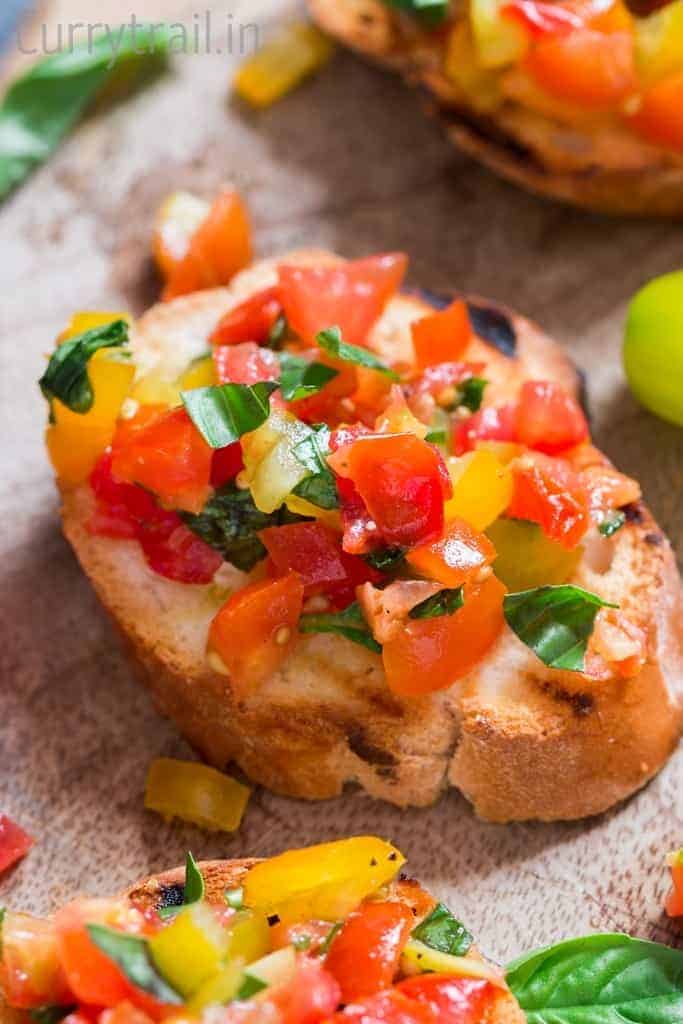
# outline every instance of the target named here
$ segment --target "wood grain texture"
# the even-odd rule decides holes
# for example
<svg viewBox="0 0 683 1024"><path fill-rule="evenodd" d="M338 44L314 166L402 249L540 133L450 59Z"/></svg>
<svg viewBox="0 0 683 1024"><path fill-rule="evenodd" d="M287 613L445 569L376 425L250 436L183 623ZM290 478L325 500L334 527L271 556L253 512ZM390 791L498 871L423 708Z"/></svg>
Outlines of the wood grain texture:
<svg viewBox="0 0 683 1024"><path fill-rule="evenodd" d="M43 912L78 891L106 893L182 861L188 846L200 858L271 854L289 845L372 831L390 837L406 851L410 868L474 928L485 952L501 961L536 945L588 930L620 928L665 941L677 934L659 911L667 884L662 856L683 841L682 754L639 796L600 819L571 825L499 827L476 822L464 801L452 793L431 810L400 812L351 792L341 799L311 806L256 792L238 836L209 836L187 826L166 824L141 806L147 764L154 755L189 756L187 747L159 717L130 675L117 640L58 531L55 494L41 444L45 412L35 385L54 336L75 308L141 309L154 299L157 286L146 255L154 207L172 187L192 187L208 196L223 179L238 182L252 209L259 253L319 244L352 256L401 247L412 253L411 281L438 290L452 284L508 303L543 323L587 370L597 441L624 470L638 476L655 514L683 555L683 434L639 410L626 390L618 356L627 299L645 279L683 265L683 236L678 226L614 221L568 211L518 192L453 152L419 110L419 100L390 78L343 54L319 77L269 111L255 115L228 98L228 83L238 59L216 54L178 58L171 73L133 101L87 122L50 163L0 211L1 448L0 621L0 805L40 840L26 861L0 883L0 902ZM138 15L192 18L197 8L225 17L225 4L130 0ZM294 8L287 0L231 3L232 15L267 25ZM46 8L51 19L88 20L91 3L62 0ZM97 5L97 18L122 12L122 4L109 0Z"/></svg>

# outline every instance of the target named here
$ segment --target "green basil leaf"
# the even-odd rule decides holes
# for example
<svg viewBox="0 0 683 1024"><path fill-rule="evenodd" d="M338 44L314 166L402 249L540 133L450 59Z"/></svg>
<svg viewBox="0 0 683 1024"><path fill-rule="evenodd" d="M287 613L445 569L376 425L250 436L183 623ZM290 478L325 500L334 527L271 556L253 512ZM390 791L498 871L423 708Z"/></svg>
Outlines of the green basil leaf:
<svg viewBox="0 0 683 1024"><path fill-rule="evenodd" d="M247 1000L262 991L268 987L266 983L253 975L245 973L243 982L237 993L237 1000Z"/></svg>
<svg viewBox="0 0 683 1024"><path fill-rule="evenodd" d="M270 396L279 386L277 382L265 381L250 385L233 383L199 388L181 392L181 398L191 419L206 441L213 448L222 448L240 439L243 435L256 429L268 418L270 411Z"/></svg>
<svg viewBox="0 0 683 1024"><path fill-rule="evenodd" d="M38 62L12 83L0 107L0 202L41 164L46 161L90 104L99 97L104 87L115 86L118 72L122 70L121 78L130 76L131 68L140 72L138 78L159 67L168 52L171 39L169 27L162 25L137 25L133 28L124 26L112 28L91 38L87 43L59 52Z"/></svg>
<svg viewBox="0 0 683 1024"><path fill-rule="evenodd" d="M334 939L341 929L343 925L343 921L338 921L333 924L319 948L318 953L321 956L325 956L329 951L331 945Z"/></svg>
<svg viewBox="0 0 683 1024"><path fill-rule="evenodd" d="M600 533L606 537L610 537L617 533L624 525L626 521L626 517L624 512L620 510L613 510L607 514L598 527Z"/></svg>
<svg viewBox="0 0 683 1024"><path fill-rule="evenodd" d="M94 397L91 383L87 371L88 362L97 351L104 348L119 348L128 344L128 324L122 320L116 320L109 324L92 329L67 340L56 348L39 383L43 395L49 401L56 398L75 413L85 414L92 408Z"/></svg>
<svg viewBox="0 0 683 1024"><path fill-rule="evenodd" d="M184 895L182 904L162 908L158 911L159 917L166 918L173 916L186 907L203 900L205 895L205 886L203 877L191 852L188 852L186 860Z"/></svg>
<svg viewBox="0 0 683 1024"><path fill-rule="evenodd" d="M387 5L403 10L425 22L431 27L436 27L444 21L448 13L449 5L449 0L383 0Z"/></svg>
<svg viewBox="0 0 683 1024"><path fill-rule="evenodd" d="M284 313L279 316L270 330L267 341L267 346L274 351L278 351L282 348L283 343L289 332L289 327L287 319Z"/></svg>
<svg viewBox="0 0 683 1024"><path fill-rule="evenodd" d="M605 601L599 597L577 586L567 584L556 586L545 586L505 596L503 605L506 621L519 638L530 648L545 665L554 668L580 672L584 670L584 658L589 637L592 633L597 612L603 607L618 607Z"/></svg>
<svg viewBox="0 0 683 1024"><path fill-rule="evenodd" d="M333 368L318 362L310 362L302 357L285 353L280 356L281 375L280 380L280 386L283 398L287 401L294 401L305 398L320 391L328 382L338 376L339 371Z"/></svg>
<svg viewBox="0 0 683 1024"><path fill-rule="evenodd" d="M334 326L319 333L316 339L319 346L333 357L378 371L394 380L400 380L399 375L385 365L369 350L361 347L345 343L342 339L340 327Z"/></svg>
<svg viewBox="0 0 683 1024"><path fill-rule="evenodd" d="M410 619L430 619L454 614L464 603L464 595L463 586L458 588L442 590L413 607L409 614Z"/></svg>
<svg viewBox="0 0 683 1024"><path fill-rule="evenodd" d="M319 507L325 509L334 509L339 507L339 498L335 476L327 464L326 456L329 452L330 429L325 424L314 427L310 434L293 448L293 454L297 459L311 474L295 487L293 493Z"/></svg>
<svg viewBox="0 0 683 1024"><path fill-rule="evenodd" d="M371 566L381 572L386 573L399 570L404 565L407 548L395 547L389 548L380 548L370 552L362 556L365 561Z"/></svg>
<svg viewBox="0 0 683 1024"><path fill-rule="evenodd" d="M235 910L241 910L244 904L244 890L242 886L234 889L229 889L225 891L224 896L226 902L228 906Z"/></svg>
<svg viewBox="0 0 683 1024"><path fill-rule="evenodd" d="M179 1004L183 1002L181 997L163 978L157 970L150 955L147 941L137 936L123 933L98 924L87 924L86 929L94 945L117 965L128 979L139 988L163 1002L170 1004Z"/></svg>
<svg viewBox="0 0 683 1024"><path fill-rule="evenodd" d="M301 521L306 518L290 513L284 506L273 513L265 513L258 509L249 490L238 488L234 482L230 482L217 490L199 515L183 512L179 513L185 524L211 547L220 552L224 559L242 571L249 572L267 553L257 534L266 527Z"/></svg>
<svg viewBox="0 0 683 1024"><path fill-rule="evenodd" d="M335 633L367 648L375 653L381 653L381 648L370 632L358 603L355 602L341 612L303 615L299 621L299 632L312 634L319 633Z"/></svg>
<svg viewBox="0 0 683 1024"><path fill-rule="evenodd" d="M59 1006L60 1005L46 1006L29 1010L29 1017L38 1024L57 1024L76 1009L76 1004Z"/></svg>
<svg viewBox="0 0 683 1024"><path fill-rule="evenodd" d="M446 430L435 430L430 432L426 435L425 440L430 443L440 445L446 445L448 437Z"/></svg>
<svg viewBox="0 0 683 1024"><path fill-rule="evenodd" d="M461 922L457 920L446 905L439 903L432 911L412 932L413 937L433 949L455 956L464 956L473 944L473 937Z"/></svg>
<svg viewBox="0 0 683 1024"><path fill-rule="evenodd" d="M601 934L562 942L524 956L508 966L507 983L519 1001L529 1024L666 1024L683 1023L683 951L620 934Z"/></svg>
<svg viewBox="0 0 683 1024"><path fill-rule="evenodd" d="M484 392L488 382L485 378L471 377L462 382L459 388L460 394L458 405L467 407L471 412L477 412L480 408L482 404Z"/></svg>

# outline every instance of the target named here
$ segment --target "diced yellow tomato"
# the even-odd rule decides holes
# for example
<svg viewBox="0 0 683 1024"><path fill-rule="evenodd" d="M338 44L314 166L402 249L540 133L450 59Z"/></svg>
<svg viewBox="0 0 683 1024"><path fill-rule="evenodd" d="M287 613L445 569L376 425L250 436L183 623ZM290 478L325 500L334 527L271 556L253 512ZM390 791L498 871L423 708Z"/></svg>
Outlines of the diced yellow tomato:
<svg viewBox="0 0 683 1024"><path fill-rule="evenodd" d="M256 505L261 511L271 513L281 505L285 499L306 476L308 472L293 452L294 447L309 435L310 429L289 412L275 408L262 426L243 437L242 444L246 478Z"/></svg>
<svg viewBox="0 0 683 1024"><path fill-rule="evenodd" d="M566 582L572 575L581 557L581 547L568 550L558 542L547 537L537 524L520 520L500 518L488 528L487 533L496 548L497 556L493 564L494 572L510 591L516 592L544 585L556 585Z"/></svg>
<svg viewBox="0 0 683 1024"><path fill-rule="evenodd" d="M449 457L446 461L453 485L453 497L445 504L445 518L447 522L454 518L463 519L478 530L483 530L496 520L507 508L512 498L513 486L512 473L493 453L485 450L476 450L459 457Z"/></svg>
<svg viewBox="0 0 683 1024"><path fill-rule="evenodd" d="M232 778L203 764L162 758L152 761L146 782L145 806L169 819L176 817L195 824L210 831L235 831L240 825L251 791Z"/></svg>
<svg viewBox="0 0 683 1024"><path fill-rule="evenodd" d="M131 318L128 313L120 312L96 311L80 311L73 314L67 328L58 338L58 344L87 331L121 320L131 323Z"/></svg>
<svg viewBox="0 0 683 1024"><path fill-rule="evenodd" d="M429 427L415 417L408 405L400 387L396 385L392 388L391 401L376 420L374 426L377 433L395 434L410 433L422 440L426 437L429 431Z"/></svg>
<svg viewBox="0 0 683 1024"><path fill-rule="evenodd" d="M295 23L282 29L279 34L242 65L234 81L234 88L238 95L254 107L267 107L291 91L302 81L327 63L335 49L330 39L313 26L306 23Z"/></svg>
<svg viewBox="0 0 683 1024"><path fill-rule="evenodd" d="M313 919L334 921L344 918L366 898L393 879L405 861L403 855L391 845L376 837L358 837L287 852L258 864L249 871L244 882L244 900L246 905L270 915L275 913L285 925Z"/></svg>
<svg viewBox="0 0 683 1024"><path fill-rule="evenodd" d="M449 37L446 53L444 70L448 79L457 86L477 110L484 112L491 112L499 105L502 99L498 73L483 67L474 44L470 27L466 21L462 20L457 23Z"/></svg>
<svg viewBox="0 0 683 1024"><path fill-rule="evenodd" d="M267 916L263 913L255 910L243 910L238 912L229 921L226 955L230 960L239 959L248 964L259 959L267 954L271 950L270 930Z"/></svg>
<svg viewBox="0 0 683 1024"><path fill-rule="evenodd" d="M343 526L340 512L336 509L323 509L296 495L290 493L285 500L286 507L292 512L296 514L317 519L336 532L343 533Z"/></svg>
<svg viewBox="0 0 683 1024"><path fill-rule="evenodd" d="M644 82L651 83L683 70L683 0L674 0L646 18L637 19L635 23L636 45L636 59L639 73Z"/></svg>
<svg viewBox="0 0 683 1024"><path fill-rule="evenodd" d="M166 278L170 277L178 263L187 255L191 238L209 214L210 206L207 202L189 193L180 191L167 196L157 213L152 242L153 255L159 269Z"/></svg>
<svg viewBox="0 0 683 1024"><path fill-rule="evenodd" d="M187 1008L190 1013L199 1014L206 1008L210 1006L225 1006L235 998L244 980L244 962L239 959L230 959L220 970L205 981L199 988L188 1002ZM174 1019L174 1024L178 1023Z"/></svg>
<svg viewBox="0 0 683 1024"><path fill-rule="evenodd" d="M64 483L75 486L85 481L102 453L112 441L121 407L131 388L135 372L135 366L131 361L123 359L114 351L104 349L95 353L88 365L88 374L95 399L91 408L86 414L75 413L56 399L51 403L55 422L49 425L46 432L46 443L51 462L59 479Z"/></svg>
<svg viewBox="0 0 683 1024"><path fill-rule="evenodd" d="M228 935L206 903L196 903L184 909L175 916L171 923L149 939L149 952L161 974L178 993L188 998L198 991L200 986L219 972L228 949Z"/></svg>
<svg viewBox="0 0 683 1024"><path fill-rule="evenodd" d="M180 391L191 390L196 388L212 386L218 383L215 370L214 355L210 354L194 360L183 374L178 378L178 387Z"/></svg>
<svg viewBox="0 0 683 1024"><path fill-rule="evenodd" d="M497 458L499 462L507 466L512 460L520 455L524 453L524 447L514 442L481 440L476 441L476 450L483 450L491 453Z"/></svg>
<svg viewBox="0 0 683 1024"><path fill-rule="evenodd" d="M131 392L131 398L143 405L150 405L172 407L180 403L180 392L176 382L168 379L161 369L155 369L140 377L135 383Z"/></svg>
<svg viewBox="0 0 683 1024"><path fill-rule="evenodd" d="M481 66L488 69L500 68L520 61L524 56L528 48L528 38L522 26L501 14L502 0L470 0L470 18L476 50Z"/></svg>

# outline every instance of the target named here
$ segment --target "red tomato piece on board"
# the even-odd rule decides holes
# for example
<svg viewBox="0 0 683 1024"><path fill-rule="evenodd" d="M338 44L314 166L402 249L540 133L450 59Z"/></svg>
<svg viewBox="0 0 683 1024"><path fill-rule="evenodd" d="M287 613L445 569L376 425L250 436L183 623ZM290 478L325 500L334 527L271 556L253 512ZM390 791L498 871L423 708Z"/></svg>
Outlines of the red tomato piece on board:
<svg viewBox="0 0 683 1024"><path fill-rule="evenodd" d="M271 287L254 294L224 315L214 330L209 339L212 344L218 346L228 346L250 341L263 344L268 340L270 333L282 312L278 287Z"/></svg>
<svg viewBox="0 0 683 1024"><path fill-rule="evenodd" d="M415 922L412 913L406 905L395 902L367 902L347 917L342 927L333 940L326 958L325 965L341 986L341 1002L352 1003L373 995L380 990L390 987L398 970L401 955Z"/></svg>
<svg viewBox="0 0 683 1024"><path fill-rule="evenodd" d="M521 389L516 418L516 439L528 447L553 455L561 452L585 441L589 435L588 424L578 402L555 382L535 381L525 381Z"/></svg>
<svg viewBox="0 0 683 1024"><path fill-rule="evenodd" d="M219 384L235 383L252 385L261 381L277 380L280 373L280 365L277 355L269 349L260 348L256 343L251 341L232 345L222 345L214 349L214 364Z"/></svg>
<svg viewBox="0 0 683 1024"><path fill-rule="evenodd" d="M423 318L413 323L411 330L417 366L421 369L447 362L459 361L473 335L466 304L463 300L456 300L446 309Z"/></svg>
<svg viewBox="0 0 683 1024"><path fill-rule="evenodd" d="M564 35L550 37L537 42L525 60L524 67L539 86L556 97L589 109L608 110L617 106L637 88L634 51L634 36L632 32L622 31L606 34L587 27Z"/></svg>
<svg viewBox="0 0 683 1024"><path fill-rule="evenodd" d="M454 518L447 525L444 535L436 541L413 548L406 557L411 566L423 577L441 583L450 588L457 588L492 563L496 556L495 548L486 535L480 532L462 519Z"/></svg>
<svg viewBox="0 0 683 1024"><path fill-rule="evenodd" d="M401 982L397 987L398 991L421 1004L429 1006L439 1024L478 1024L485 1019L486 1012L496 1000L499 992L491 982L480 979L457 977L435 974L425 974Z"/></svg>
<svg viewBox="0 0 683 1024"><path fill-rule="evenodd" d="M307 344L314 344L317 336L322 330L335 326L340 327L344 342L356 345L365 345L371 328L381 315L387 303L400 287L406 271L407 257L402 253L389 253L355 261L318 266L301 266L283 265L279 267L280 296L288 322L293 331Z"/></svg>
<svg viewBox="0 0 683 1024"><path fill-rule="evenodd" d="M512 442L516 441L516 430L517 408L516 404L508 403L498 407L485 407L466 419L458 422L455 427L452 440L455 455L461 455L474 449L478 441L493 441Z"/></svg>
<svg viewBox="0 0 683 1024"><path fill-rule="evenodd" d="M0 813L0 873L7 870L24 857L34 844L35 840L8 816Z"/></svg>

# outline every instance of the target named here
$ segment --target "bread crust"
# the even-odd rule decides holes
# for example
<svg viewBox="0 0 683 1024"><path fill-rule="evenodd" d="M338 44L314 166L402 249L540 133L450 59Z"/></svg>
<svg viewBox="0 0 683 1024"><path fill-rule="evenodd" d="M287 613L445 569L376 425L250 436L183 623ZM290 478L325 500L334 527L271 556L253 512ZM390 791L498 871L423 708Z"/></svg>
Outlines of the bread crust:
<svg viewBox="0 0 683 1024"><path fill-rule="evenodd" d="M581 675L547 669L508 629L476 670L451 688L418 699L400 700L387 689L379 657L343 638L330 635L304 636L284 667L252 695L240 698L231 689L229 679L211 670L204 655L209 622L228 595L248 578L226 565L210 587L173 583L148 570L137 542L94 537L87 529L93 498L88 486L62 490L64 531L161 712L171 718L199 753L220 770L235 762L252 780L284 795L313 799L337 796L347 783L357 783L371 795L404 807L431 805L448 784L459 787L482 816L496 821L573 819L595 814L635 791L660 769L680 735L683 673L683 623L680 582L671 549L644 508L634 510L627 525L601 547L598 558L583 558L574 581L610 600L617 600L648 636L648 662L636 680L599 684ZM276 262L265 261L239 275L230 289L198 294L152 309L138 324L131 341L137 357L151 366L157 359L173 378L205 347L207 335L222 313L274 279ZM514 357L476 338L467 358L486 357L491 401L503 401L528 377L558 380L577 395L580 377L560 348L526 319L509 314L517 343ZM410 322L430 309L424 298L403 295L392 301L371 337L375 351L396 356L410 344ZM306 262L334 259L329 254L300 253L286 258Z"/></svg>
<svg viewBox="0 0 683 1024"><path fill-rule="evenodd" d="M474 109L445 76L429 45L429 36L414 29L405 31L406 19L391 11L379 0L308 0L310 14L325 31L381 65L399 73L411 84L423 87L432 101L429 108L440 119L449 138L461 149L501 176L537 194L591 210L620 215L683 217L683 158L643 142L636 152L610 166L603 154L592 146L590 134L579 129L570 131L559 121L533 112L516 103L506 103L501 110L487 115ZM581 165L576 167L577 154L582 154Z"/></svg>

